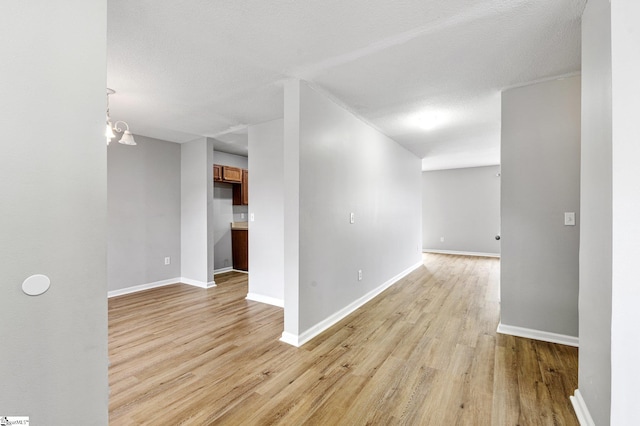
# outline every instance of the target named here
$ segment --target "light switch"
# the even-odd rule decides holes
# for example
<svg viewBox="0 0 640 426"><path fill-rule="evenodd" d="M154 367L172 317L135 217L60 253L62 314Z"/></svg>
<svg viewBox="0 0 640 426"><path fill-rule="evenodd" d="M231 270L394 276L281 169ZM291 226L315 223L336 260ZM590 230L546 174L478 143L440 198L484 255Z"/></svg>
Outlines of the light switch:
<svg viewBox="0 0 640 426"><path fill-rule="evenodd" d="M353 213L350 213L350 224L354 224L355 222L355 213L351 212Z"/></svg>
<svg viewBox="0 0 640 426"><path fill-rule="evenodd" d="M250 221L253 222L255 221L255 218L254 213L250 213Z"/></svg>
<svg viewBox="0 0 640 426"><path fill-rule="evenodd" d="M564 215L564 225L567 226L575 226L576 223L575 218L575 212L565 212Z"/></svg>

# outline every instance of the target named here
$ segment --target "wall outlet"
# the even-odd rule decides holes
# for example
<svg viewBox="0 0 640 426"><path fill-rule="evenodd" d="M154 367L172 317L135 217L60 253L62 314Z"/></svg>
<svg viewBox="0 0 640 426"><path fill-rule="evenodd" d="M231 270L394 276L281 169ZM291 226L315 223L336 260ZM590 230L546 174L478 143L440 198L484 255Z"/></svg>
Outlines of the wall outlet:
<svg viewBox="0 0 640 426"><path fill-rule="evenodd" d="M241 213L240 217L241 215L241 219L245 219L245 213Z"/></svg>
<svg viewBox="0 0 640 426"><path fill-rule="evenodd" d="M564 225L567 226L574 226L576 225L575 216L575 212L565 212L564 215Z"/></svg>
<svg viewBox="0 0 640 426"><path fill-rule="evenodd" d="M445 240L445 238L444 237L440 237L440 242L444 242Z"/></svg>
<svg viewBox="0 0 640 426"><path fill-rule="evenodd" d="M355 222L355 213L351 212L350 215L350 224L354 224Z"/></svg>
<svg viewBox="0 0 640 426"><path fill-rule="evenodd" d="M171 261L170 257L165 257L164 260L164 265L170 265Z"/></svg>
<svg viewBox="0 0 640 426"><path fill-rule="evenodd" d="M362 271L363 270L358 270L358 281L361 281L363 276Z"/></svg>

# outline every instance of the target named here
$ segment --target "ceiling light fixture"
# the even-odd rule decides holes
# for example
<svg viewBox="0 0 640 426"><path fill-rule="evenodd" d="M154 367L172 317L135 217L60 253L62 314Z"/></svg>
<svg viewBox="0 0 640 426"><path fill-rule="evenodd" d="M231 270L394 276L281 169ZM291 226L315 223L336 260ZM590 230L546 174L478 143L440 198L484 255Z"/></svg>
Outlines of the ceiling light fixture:
<svg viewBox="0 0 640 426"><path fill-rule="evenodd" d="M109 96L115 94L115 91L107 87L107 99L106 122L106 129L105 133L107 146L111 141L113 139L117 137L114 131L123 133L119 141L119 143L126 145L137 145L127 123L123 121L116 121L115 125L111 123L109 108ZM120 123L126 127L124 129L120 127Z"/></svg>
<svg viewBox="0 0 640 426"><path fill-rule="evenodd" d="M448 121L448 114L440 111L436 112L424 112L416 114L410 117L409 122L412 125L420 128L424 130L431 130L441 126Z"/></svg>

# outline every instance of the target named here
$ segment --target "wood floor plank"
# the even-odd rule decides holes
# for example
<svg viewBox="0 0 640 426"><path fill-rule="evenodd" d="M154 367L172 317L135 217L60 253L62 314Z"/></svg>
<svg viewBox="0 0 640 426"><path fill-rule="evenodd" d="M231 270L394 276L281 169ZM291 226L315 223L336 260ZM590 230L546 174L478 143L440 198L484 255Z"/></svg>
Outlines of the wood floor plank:
<svg viewBox="0 0 640 426"><path fill-rule="evenodd" d="M494 382L492 406L492 426L515 425L519 425L521 409L517 373L517 363L514 344L511 345L507 344L515 339L513 336L500 336L497 340L498 344L496 348L496 352L494 362Z"/></svg>
<svg viewBox="0 0 640 426"><path fill-rule="evenodd" d="M425 254L423 266L301 348L294 348L279 341L283 326L283 309L247 300L247 275L233 272L216 276L216 288L201 289L179 284L109 299L110 425L311 425L578 425L568 398L577 387L577 348L496 334L499 317L499 259L433 254Z"/></svg>

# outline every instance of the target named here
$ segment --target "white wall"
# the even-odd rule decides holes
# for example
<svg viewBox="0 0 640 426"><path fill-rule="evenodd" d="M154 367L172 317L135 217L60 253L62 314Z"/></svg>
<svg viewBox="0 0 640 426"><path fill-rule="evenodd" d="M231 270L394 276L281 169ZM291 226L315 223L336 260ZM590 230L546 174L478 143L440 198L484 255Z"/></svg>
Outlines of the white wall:
<svg viewBox="0 0 640 426"><path fill-rule="evenodd" d="M232 267L232 252L230 222L247 221L248 206L233 206L233 185L228 183L214 182L213 206L214 218L214 248L215 270L220 270ZM248 169L248 161L247 157L235 155L217 151L214 151L214 160L215 164L237 167Z"/></svg>
<svg viewBox="0 0 640 426"><path fill-rule="evenodd" d="M214 151L215 164L237 167L244 169L248 169L248 157L232 154L227 153L219 151Z"/></svg>
<svg viewBox="0 0 640 426"><path fill-rule="evenodd" d="M284 129L284 121L281 119L249 127L248 138L250 158L249 163L250 213L254 214L255 221L249 223L249 299L261 301L283 307L284 293Z"/></svg>
<svg viewBox="0 0 640 426"><path fill-rule="evenodd" d="M597 425L637 425L637 385L640 380L640 368L637 361L640 353L637 325L640 321L640 291L637 284L637 260L640 256L640 227L637 222L640 212L640 170L637 166L640 150L637 120L640 64L640 53L637 48L640 37L637 26L640 9L638 2L609 2L605 0L593 0L588 3L583 16L583 103L582 205L584 221L581 237L580 274L580 339L579 388L575 399L584 401L585 410Z"/></svg>
<svg viewBox="0 0 640 426"><path fill-rule="evenodd" d="M14 2L0 14L2 33L0 40L0 73L4 82L0 99L0 115L3 125L3 141L0 162L0 298L2 305L0 312L0 415L29 416L33 425L59 425L74 421L94 425L103 425L108 423L106 264L106 144L104 136L106 61L106 1L42 1ZM21 291L22 281L33 274L44 274L51 278L51 288L41 296L28 296Z"/></svg>
<svg viewBox="0 0 640 426"><path fill-rule="evenodd" d="M640 253L640 170L637 163L640 158L640 130L638 126L638 113L640 109L640 83L638 79L640 75L640 32L638 26L640 15L640 4L636 1L611 2L612 109L613 113L612 126L613 143L612 152L613 189L612 196L613 225L612 244L613 269L612 280L611 383L611 425L638 425L638 384L640 380L640 333L637 328L640 323L640 288L638 281L638 261Z"/></svg>
<svg viewBox="0 0 640 426"><path fill-rule="evenodd" d="M215 237L214 210L214 191L213 176L214 154L214 140L210 138L206 138L206 152L205 157L206 159L205 170L203 174L206 184L206 201L207 208L206 212L207 246L207 287L215 286L214 276L215 272L215 246L214 241Z"/></svg>
<svg viewBox="0 0 640 426"><path fill-rule="evenodd" d="M128 146L113 142L108 148L107 174L108 178L108 289L111 291L181 277L180 238L180 201L180 144L145 137L136 135L137 146ZM170 257L171 265L164 265L164 257Z"/></svg>
<svg viewBox="0 0 640 426"><path fill-rule="evenodd" d="M299 221L298 330L300 335L313 329L402 273L421 263L421 162L418 158L387 137L370 127L347 111L303 83L294 82L285 87L285 154L296 141L299 151ZM287 327L288 293L285 287L285 333L292 333ZM285 261L293 260L286 253L287 235L285 231ZM285 186L285 219L288 213L287 194ZM355 213L355 224L349 224L350 212ZM358 281L358 269L363 270L363 281ZM285 174L288 162L294 155L285 158ZM292 175L284 174L287 184ZM285 229L296 224L285 222Z"/></svg>
<svg viewBox="0 0 640 426"><path fill-rule="evenodd" d="M285 259L284 270L284 324L283 341L288 338L298 339L300 332L299 310L300 299L299 295L300 271L300 151L301 84L298 80L293 79L286 81L284 89L284 223L284 255Z"/></svg>
<svg viewBox="0 0 640 426"><path fill-rule="evenodd" d="M428 171L422 172L422 225L423 233L422 246L425 251L444 251L498 255L500 251L500 243L495 238L500 232L500 166L465 168L446 170Z"/></svg>
<svg viewBox="0 0 640 426"><path fill-rule="evenodd" d="M582 18L582 130L581 153L581 201L579 321L580 339L579 370L579 389L596 424L609 425L611 398L611 333L612 247L612 192L611 61L611 7L608 0L593 0L588 2Z"/></svg>
<svg viewBox="0 0 640 426"><path fill-rule="evenodd" d="M502 93L501 175L501 326L519 327L545 333L554 333L574 338L578 337L578 270L580 171L580 77L571 77L508 90ZM577 226L564 226L564 212L576 212Z"/></svg>
<svg viewBox="0 0 640 426"><path fill-rule="evenodd" d="M191 142L181 144L181 270L183 281L190 284L201 286L210 286L214 284L213 275L214 271L213 222L213 143L205 137Z"/></svg>

